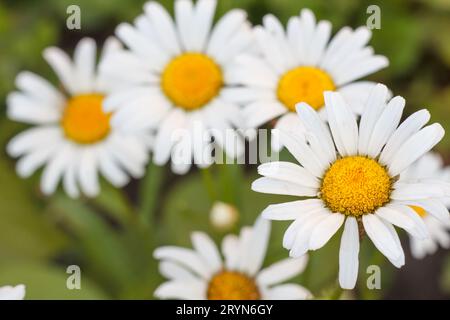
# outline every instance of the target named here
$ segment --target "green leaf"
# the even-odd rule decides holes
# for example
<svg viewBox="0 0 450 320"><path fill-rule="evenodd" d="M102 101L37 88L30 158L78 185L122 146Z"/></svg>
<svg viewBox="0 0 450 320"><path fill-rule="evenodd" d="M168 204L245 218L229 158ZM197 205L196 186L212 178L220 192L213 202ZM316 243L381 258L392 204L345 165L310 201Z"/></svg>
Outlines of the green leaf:
<svg viewBox="0 0 450 320"><path fill-rule="evenodd" d="M157 272L157 265L151 254L154 248L154 237L145 226L133 225L120 229L91 209L85 202L72 200L64 196L59 195L53 198L48 210L75 238L76 247L80 252L82 266L91 277L96 279L107 291L112 293L117 298L150 298L156 286L156 281L160 278L154 277Z"/></svg>
<svg viewBox="0 0 450 320"><path fill-rule="evenodd" d="M69 290L66 284L67 278L71 275L66 273L66 269L58 266L30 261L7 261L0 264L0 285L11 285L26 284L26 299L32 300L39 299L106 299L110 297L106 294L85 275L81 269L81 290Z"/></svg>
<svg viewBox="0 0 450 320"><path fill-rule="evenodd" d="M7 160L6 158L0 157L0 202L1 206L0 211L0 257L3 259L8 258L18 258L23 257L40 259L54 256L64 248L66 243L66 238L48 218L44 213L43 204L36 198L28 187L26 182L17 176L12 162Z"/></svg>

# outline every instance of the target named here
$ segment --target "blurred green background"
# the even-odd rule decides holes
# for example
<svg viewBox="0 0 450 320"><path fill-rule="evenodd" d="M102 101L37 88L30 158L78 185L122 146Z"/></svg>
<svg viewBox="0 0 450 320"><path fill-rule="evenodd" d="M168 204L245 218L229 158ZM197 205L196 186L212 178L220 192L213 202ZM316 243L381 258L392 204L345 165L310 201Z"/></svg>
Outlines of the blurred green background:
<svg viewBox="0 0 450 320"><path fill-rule="evenodd" d="M15 162L5 154L6 141L26 127L7 120L5 114L6 93L14 89L14 77L20 70L31 70L55 81L55 76L42 58L41 53L46 46L59 45L70 53L79 39L85 36L92 36L101 44L121 21L131 21L141 12L144 1L100 0L0 0L0 285L26 283L28 299L132 299L149 299L162 280L151 254L156 245L169 244L190 246L189 233L194 230L205 230L218 241L224 236L209 224L208 214L214 198L205 191L204 182L212 181L216 199L233 203L240 210L240 220L234 231L253 222L262 209L270 203L282 202L285 198L258 194L250 191L250 183L256 176L256 166L222 166L203 173L195 169L185 176L174 176L169 169L151 167L149 176L139 181L134 181L123 190L116 190L104 182L101 195L95 199L69 200L60 190L54 197L44 198L39 191L39 173L26 180L19 179L14 171ZM284 22L305 7L311 8L318 18L332 21L334 33L343 25L358 26L365 23L367 6L377 4L381 9L381 30L375 30L371 44L377 53L387 55L391 67L372 76L371 80L385 83L398 95L406 97L408 115L421 107L429 108L435 121L439 121L449 133L437 149L450 163L450 0L385 1L335 0L219 0L218 17L235 6L246 9L252 22L259 25L263 15L270 12L276 15ZM367 240L362 243L359 285L349 298L371 299L378 298L427 298L448 299L450 295L450 262L448 252L442 251L421 261L412 260L406 239L402 239L407 256L407 265L398 271L384 260ZM311 254L311 261L306 272L295 280L310 288L316 296L324 298L337 297L336 284L339 236L335 236L325 248ZM281 237L286 224L277 222L273 226L270 248L266 260L267 264L288 255L281 247ZM382 289L369 291L366 287L366 267L372 264L382 264ZM66 290L66 267L73 264L80 265L82 273L82 290ZM80 5L82 30L66 30L66 8L72 4ZM152 223L143 223L140 213L152 209L156 213ZM154 201L148 195L154 188L159 176L161 185ZM171 11L173 1L161 1Z"/></svg>

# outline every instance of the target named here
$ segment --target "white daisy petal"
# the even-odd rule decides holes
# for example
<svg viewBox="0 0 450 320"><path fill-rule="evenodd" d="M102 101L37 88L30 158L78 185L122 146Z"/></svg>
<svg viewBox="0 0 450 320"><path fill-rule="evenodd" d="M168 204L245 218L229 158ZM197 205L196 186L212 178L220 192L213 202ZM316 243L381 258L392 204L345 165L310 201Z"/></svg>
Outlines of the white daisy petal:
<svg viewBox="0 0 450 320"><path fill-rule="evenodd" d="M390 260L395 262L402 254L402 253L397 246L396 241L391 232L386 226L380 218L373 214L365 214L362 219L365 231L374 244L378 250Z"/></svg>
<svg viewBox="0 0 450 320"><path fill-rule="evenodd" d="M292 163L286 162L271 162L263 164L258 167L258 172L259 174L267 177L290 182L301 185L306 187L315 188L319 189L320 185L319 180L301 166Z"/></svg>
<svg viewBox="0 0 450 320"><path fill-rule="evenodd" d="M100 148L98 156L98 161L99 169L102 175L113 185L118 188L122 187L128 183L130 179L128 176L114 159L108 152L105 148Z"/></svg>
<svg viewBox="0 0 450 320"><path fill-rule="evenodd" d="M370 98L369 97L377 84L373 82L369 81L356 81L342 87L337 90L344 98L352 109L352 111L359 115L362 115L366 109L366 105L369 104L373 105L375 101Z"/></svg>
<svg viewBox="0 0 450 320"><path fill-rule="evenodd" d="M163 299L178 299L197 300L201 300L206 298L206 292L207 288L205 282L197 280L175 280L173 281L169 281L164 283L157 288L154 294L156 298Z"/></svg>
<svg viewBox="0 0 450 320"><path fill-rule="evenodd" d="M355 117L343 99L339 94L332 92L325 92L324 94L325 102L327 106L327 113L330 127L339 153L343 156L356 155L358 148L358 128Z"/></svg>
<svg viewBox="0 0 450 320"><path fill-rule="evenodd" d="M376 158L387 141L397 127L400 121L403 111L405 104L405 100L401 97L395 97L389 102L387 106L383 112L380 116L374 128L369 144L368 151L368 155L372 158Z"/></svg>
<svg viewBox="0 0 450 320"><path fill-rule="evenodd" d="M297 115L291 112L288 112L279 117L274 127L271 131L271 147L274 152L280 152L283 146L280 140L280 130L283 130L287 132L303 131L304 129L303 125Z"/></svg>
<svg viewBox="0 0 450 320"><path fill-rule="evenodd" d="M228 235L226 236L225 236L222 242L222 251L225 258L225 265L226 269L233 270L238 268L239 260L238 262L239 256L239 241L237 236L233 235Z"/></svg>
<svg viewBox="0 0 450 320"><path fill-rule="evenodd" d="M80 40L75 48L74 55L74 66L76 74L78 86L78 90L81 92L90 93L95 81L96 50L96 44L94 40L90 38L84 38Z"/></svg>
<svg viewBox="0 0 450 320"><path fill-rule="evenodd" d="M46 146L42 146L38 149L32 151L23 156L18 161L16 167L17 172L20 177L26 178L32 175L35 171L46 163L55 153L58 149L60 147L61 143L51 144Z"/></svg>
<svg viewBox="0 0 450 320"><path fill-rule="evenodd" d="M213 273L218 272L222 267L222 262L217 248L213 241L205 233L199 232L194 232L191 236L192 243L194 248L208 265Z"/></svg>
<svg viewBox="0 0 450 320"><path fill-rule="evenodd" d="M398 182L394 185L395 189L391 194L391 198L395 200L414 200L432 198L442 198L446 196L446 192L441 186L437 185L433 185L426 183L402 183Z"/></svg>
<svg viewBox="0 0 450 320"><path fill-rule="evenodd" d="M203 51L210 31L217 3L216 0L201 0L197 1L194 14L194 18L191 22L192 24L191 29L195 36L191 41L191 50L196 51Z"/></svg>
<svg viewBox="0 0 450 320"><path fill-rule="evenodd" d="M339 254L339 283L342 288L350 290L354 288L357 280L359 264L359 248L360 250L359 235L358 224L355 218L350 216L346 220L343 233L341 239Z"/></svg>
<svg viewBox="0 0 450 320"><path fill-rule="evenodd" d="M269 289L265 298L269 300L304 300L312 297L310 291L299 285L295 284L282 284L284 285L279 285Z"/></svg>
<svg viewBox="0 0 450 320"><path fill-rule="evenodd" d="M144 10L146 14L152 23L155 28L155 32L158 38L159 42L163 45L165 49L173 55L180 54L181 50L178 41L175 26L173 20L163 6L157 2L153 1L147 2L144 6Z"/></svg>
<svg viewBox="0 0 450 320"><path fill-rule="evenodd" d="M61 129L56 126L40 126L38 127L30 128L25 131L20 133L13 138L11 140L8 144L6 149L8 154L13 157L17 157L29 152L34 151L39 147L50 144L56 144L62 139Z"/></svg>
<svg viewBox="0 0 450 320"><path fill-rule="evenodd" d="M192 29L193 27L192 22L193 24L194 15L193 4L191 0L179 0L174 3L175 18L177 29L181 44L183 45L185 51L193 51L195 43L194 42L195 34L194 36Z"/></svg>
<svg viewBox="0 0 450 320"><path fill-rule="evenodd" d="M273 36L268 33L263 27L257 26L254 30L256 39L259 46L261 50L270 63L273 68L279 73L285 72L289 67L284 59L285 58L283 54L279 48L270 44L274 42Z"/></svg>
<svg viewBox="0 0 450 320"><path fill-rule="evenodd" d="M204 264L202 259L195 251L183 248L167 246L168 247L161 247L155 250L153 254L155 259L171 261L187 268L203 278L209 278L212 274L211 270Z"/></svg>
<svg viewBox="0 0 450 320"><path fill-rule="evenodd" d="M400 268L405 264L405 257L403 249L398 235L395 229L391 224L387 222L382 220L382 221L385 225L394 239L395 240L395 244L397 247L397 249L400 253L399 257L395 260L389 259L390 261L395 267Z"/></svg>
<svg viewBox="0 0 450 320"><path fill-rule="evenodd" d="M388 166L391 176L396 176L406 169L407 167L433 148L444 136L445 132L441 125L436 123L422 129L413 135L400 146L392 160Z"/></svg>
<svg viewBox="0 0 450 320"><path fill-rule="evenodd" d="M318 192L316 188L311 188L302 186L294 183L276 179L263 177L258 179L253 182L251 187L253 191L264 193L286 195L305 197L309 197L316 196Z"/></svg>
<svg viewBox="0 0 450 320"><path fill-rule="evenodd" d="M72 94L78 94L79 84L75 76L74 67L67 54L60 49L55 47L51 47L44 50L43 56L47 62L52 68L67 91Z"/></svg>
<svg viewBox="0 0 450 320"><path fill-rule="evenodd" d="M61 112L58 107L50 106L43 104L45 102L40 102L40 106L36 101L29 97L21 93L13 92L8 95L7 100L8 109L7 110L7 114L10 119L31 124L47 124L54 123L59 121L61 117Z"/></svg>
<svg viewBox="0 0 450 320"><path fill-rule="evenodd" d="M429 233L425 224L423 220L411 207L394 203L387 207L395 211L396 211L397 215L401 216L402 220L408 221L408 225L400 226L396 220L394 225L397 225L405 230L414 237L420 239L424 239L429 237ZM385 220L390 223L392 223L390 220L382 217Z"/></svg>
<svg viewBox="0 0 450 320"><path fill-rule="evenodd" d="M329 130L323 121L315 110L311 107L305 103L299 103L296 107L300 120L305 128L311 132L317 138L320 145L322 146L321 153L324 153L328 155L328 161L333 162L336 158L336 154L334 144ZM315 149L316 153L319 153L319 150Z"/></svg>
<svg viewBox="0 0 450 320"><path fill-rule="evenodd" d="M413 220L406 214L399 210L395 210L395 207L389 206L385 206L387 207L382 207L377 210L375 214L392 224L404 229L407 230L414 228L415 225Z"/></svg>
<svg viewBox="0 0 450 320"><path fill-rule="evenodd" d="M17 87L28 95L39 100L43 101L46 105L50 106L54 106L58 108L64 104L65 98L52 84L45 79L38 75L28 71L25 71L18 74L15 81Z"/></svg>
<svg viewBox="0 0 450 320"><path fill-rule="evenodd" d="M41 190L45 195L49 195L53 193L56 189L59 181L71 158L70 146L71 145L67 144L59 150L50 161L45 168L42 174L41 183Z"/></svg>
<svg viewBox="0 0 450 320"><path fill-rule="evenodd" d="M168 59L164 52L160 49L154 44L148 41L144 35L140 33L134 28L130 25L126 23L121 23L116 29L116 34L128 47L139 55L148 62L146 63L147 67L153 70L157 71L161 71L161 68L167 63ZM119 52L110 58L114 58L115 56L119 57ZM125 57L121 52L120 54L125 58Z"/></svg>
<svg viewBox="0 0 450 320"><path fill-rule="evenodd" d="M377 84L373 89L370 94L367 101L364 111L361 117L360 124L359 140L358 147L359 154L363 155L367 155L369 152L369 146L373 131L381 114L382 114L385 103L387 99L388 91L387 87L381 84Z"/></svg>
<svg viewBox="0 0 450 320"><path fill-rule="evenodd" d="M433 199L428 199L424 200L415 200L411 201L411 204L413 204L424 209L426 212L433 216L442 223L444 224L448 224L450 219L449 211L447 208L441 201Z"/></svg>
<svg viewBox="0 0 450 320"><path fill-rule="evenodd" d="M245 11L239 9L235 9L230 11L226 14L218 21L216 25L212 31L208 45L206 51L207 54L214 57L227 45L229 39L241 26L244 22L247 16Z"/></svg>
<svg viewBox="0 0 450 320"><path fill-rule="evenodd" d="M183 128L186 120L185 115L181 110L177 109L173 109L170 113L164 120L161 125L156 138L154 150L154 156L153 161L157 164L162 165L166 163L170 157L171 149L175 142L172 135L175 130L179 128Z"/></svg>
<svg viewBox="0 0 450 320"><path fill-rule="evenodd" d="M223 88L220 93L220 96L226 101L234 103L245 104L250 102L254 100L268 100L275 101L276 99L275 95L271 92L261 88L239 87L231 87L227 88Z"/></svg>
<svg viewBox="0 0 450 320"><path fill-rule="evenodd" d="M321 210L324 206L322 200L318 199L310 199L306 200L301 200L283 203L271 205L268 206L261 214L264 218L272 220L294 220L298 218L302 215L311 212Z"/></svg>
<svg viewBox="0 0 450 320"><path fill-rule="evenodd" d="M176 280L180 281L184 280L189 281L198 279L198 277L188 270L177 264L173 262L167 261L162 261L159 265L159 270L162 276L163 276L168 279L172 280Z"/></svg>
<svg viewBox="0 0 450 320"><path fill-rule="evenodd" d="M316 250L324 246L339 229L343 224L345 219L345 215L338 213L332 213L327 217L317 224L313 230L311 236L309 240L309 250Z"/></svg>
<svg viewBox="0 0 450 320"><path fill-rule="evenodd" d="M63 181L63 186L66 193L72 198L78 198L80 193L79 189L77 185L77 180L78 162L76 161L71 161L69 165L67 167L64 174Z"/></svg>
<svg viewBox="0 0 450 320"><path fill-rule="evenodd" d="M271 225L270 221L261 218L258 218L253 227L251 237L249 241L247 254L246 257L247 262L246 264L245 271L251 276L255 275L261 269L264 259L266 255L267 247L270 235Z"/></svg>
<svg viewBox="0 0 450 320"><path fill-rule="evenodd" d="M405 120L393 134L388 141L382 152L380 156L380 163L386 164L391 163L393 158L396 154L399 149L409 138L420 130L430 119L431 115L427 110L420 110L413 114Z"/></svg>
<svg viewBox="0 0 450 320"><path fill-rule="evenodd" d="M348 69L348 72L342 75L338 75L334 77L336 85L340 86L361 78L373 73L388 66L389 62L387 58L383 56L375 55L377 56L373 56L362 64L357 68Z"/></svg>
<svg viewBox="0 0 450 320"><path fill-rule="evenodd" d="M329 40L331 33L332 26L330 22L326 21L320 21L317 25L311 46L310 45L309 52L308 61L311 65L316 66L320 61L325 51L326 46Z"/></svg>
<svg viewBox="0 0 450 320"><path fill-rule="evenodd" d="M308 216L296 232L295 240L289 253L291 257L296 258L305 254L310 248L310 242L312 233L317 226L322 222L329 217L330 211L327 209L322 209L319 211L314 212Z"/></svg>
<svg viewBox="0 0 450 320"><path fill-rule="evenodd" d="M258 274L256 278L257 282L265 286L268 286L276 284L281 283L302 273L306 267L309 256L305 255L296 259L290 258L279 261L264 269Z"/></svg>
<svg viewBox="0 0 450 320"><path fill-rule="evenodd" d="M279 130L280 141L289 151L297 160L300 164L310 172L317 177L321 177L325 171L327 167L328 163L320 160L322 159L316 156L316 155L307 144L304 137L294 136L292 133L284 132L284 130Z"/></svg>
<svg viewBox="0 0 450 320"><path fill-rule="evenodd" d="M286 113L287 111L285 107L281 103L274 101L255 101L244 108L243 112L243 116L247 127L258 127L275 118Z"/></svg>
<svg viewBox="0 0 450 320"><path fill-rule="evenodd" d="M96 152L91 148L84 148L81 152L80 162L78 168L78 176L80 183L81 188L86 195L90 197L94 197L98 195L100 189L97 172L98 166L98 160L96 156Z"/></svg>

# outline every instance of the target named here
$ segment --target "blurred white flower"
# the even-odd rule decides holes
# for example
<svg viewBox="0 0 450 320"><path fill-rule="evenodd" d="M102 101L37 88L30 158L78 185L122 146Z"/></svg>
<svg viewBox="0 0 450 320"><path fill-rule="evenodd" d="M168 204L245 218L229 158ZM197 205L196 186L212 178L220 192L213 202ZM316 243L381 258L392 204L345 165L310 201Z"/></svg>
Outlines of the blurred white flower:
<svg viewBox="0 0 450 320"><path fill-rule="evenodd" d="M115 113L105 113L102 109L102 103L105 95L116 86L104 73L96 71L96 45L93 39L83 38L75 48L73 63L65 52L55 47L47 48L44 52L44 57L53 69L61 82L62 88L56 87L41 77L31 72L21 72L16 79L16 85L20 91L10 93L7 99L7 114L10 119L35 126L19 134L10 141L6 150L11 156L20 158L17 164L17 172L22 177L28 177L44 165L41 182L41 189L44 194L51 194L56 190L60 179L67 194L72 197L79 197L79 188L86 196L96 196L99 192L98 171L116 187L124 186L130 180L129 176L138 177L143 175L148 158L147 147L149 136L123 135L117 128L128 124L126 120L118 118ZM114 52L120 51L120 44L115 38L109 38L105 43L100 61L104 59Z"/></svg>
<svg viewBox="0 0 450 320"><path fill-rule="evenodd" d="M296 259L287 258L261 270L266 253L270 232L270 222L261 218L256 221L254 227L244 227L241 231L240 236L228 235L222 240L222 252L225 258L224 262L218 249L212 240L205 234L201 232L193 232L192 237L193 250L177 247L162 247L155 250L154 257L161 260L159 272L169 280L156 289L155 296L162 299L195 299L224 300L295 299L305 299L311 297L310 291L301 286L293 283L279 284L298 275L305 269L307 261L306 255Z"/></svg>
<svg viewBox="0 0 450 320"><path fill-rule="evenodd" d="M422 217L428 229L430 236L429 238L421 240L410 236L410 243L412 255L418 259L422 259L428 254L432 254L436 252L439 245L443 248L448 249L450 248L450 220L442 221L430 214L423 208L419 206L414 206L412 207L418 215ZM432 180L437 181L441 180L446 182L450 182L450 167L445 167L442 159L439 154L430 152L417 161L406 171L402 175L402 179L414 183L419 183L423 181L428 181ZM450 208L450 197L440 200L445 204L447 208Z"/></svg>
<svg viewBox="0 0 450 320"><path fill-rule="evenodd" d="M184 174L190 169L193 160L198 167L206 167L212 163L211 138L231 158L236 158L242 155L244 151L243 138L233 129L241 127L242 123L239 105L230 100L222 93L233 84L233 72L232 66L237 56L244 52L254 51L254 46L251 28L244 11L239 9L232 10L219 19L214 27L213 22L217 0L198 0L194 6L192 0L176 0L174 4L175 18L174 20L161 4L151 1L144 5L144 14L136 18L134 26L124 23L117 27L116 34L131 50L112 55L109 63L119 66L110 76L123 81L122 89L110 95L105 101L104 107L107 112L116 111L124 118L133 119L135 125L128 128L132 132L151 130L156 131L153 161L160 166L172 159L172 169L175 173ZM174 161L174 155L183 155Z"/></svg>
<svg viewBox="0 0 450 320"><path fill-rule="evenodd" d="M23 300L25 297L25 286L21 284L14 287L10 286L6 286L0 287L0 300Z"/></svg>
<svg viewBox="0 0 450 320"><path fill-rule="evenodd" d="M387 66L388 62L386 57L374 54L373 48L367 45L372 32L363 26L355 30L345 26L331 39L331 31L332 27L330 21L317 21L312 11L303 8L299 16L290 17L286 30L278 19L270 13L263 18L263 26L255 26L255 37L262 53L261 57L245 55L238 57L232 80L243 85L243 88L232 88L226 91L226 97L235 102L245 104L243 112L245 122L248 127L257 127L273 119L279 118L274 128L287 128L294 127L297 131L300 124L295 113L296 103L304 102L318 111L322 118L326 118L323 94L326 90L340 92L355 113L361 114L365 102L375 83L368 81L357 81L358 79L371 74ZM274 150L281 150L281 145L274 139L272 145Z"/></svg>
<svg viewBox="0 0 450 320"><path fill-rule="evenodd" d="M239 213L236 207L226 203L218 201L214 203L212 208L210 212L210 222L216 229L225 231L231 229L237 222L239 218Z"/></svg>
<svg viewBox="0 0 450 320"><path fill-rule="evenodd" d="M297 105L298 117L306 131L296 130L281 131L281 141L302 166L287 162L274 162L261 165L258 170L263 177L253 182L252 189L264 193L291 195L308 199L272 205L264 210L263 217L275 220L295 220L284 233L283 246L289 250L292 257L301 256L309 250L316 250L324 246L335 233L344 225L339 254L339 281L342 288L353 289L356 283L359 263L360 231L364 231L380 251L398 268L404 265L405 257L394 225L404 229L413 236L423 239L429 236L425 223L410 206L419 206L444 223L448 223L449 214L441 199L450 195L450 184L442 181L426 180L415 183L407 182L401 175L409 166L435 146L444 137L444 130L440 124L434 124L424 127L431 117L426 109L416 112L400 124L405 102L402 97L395 97L386 104L388 89L382 85L376 85L369 97L358 125L355 115L339 92L325 92L325 109L328 119L326 124L315 109L304 103Z"/></svg>

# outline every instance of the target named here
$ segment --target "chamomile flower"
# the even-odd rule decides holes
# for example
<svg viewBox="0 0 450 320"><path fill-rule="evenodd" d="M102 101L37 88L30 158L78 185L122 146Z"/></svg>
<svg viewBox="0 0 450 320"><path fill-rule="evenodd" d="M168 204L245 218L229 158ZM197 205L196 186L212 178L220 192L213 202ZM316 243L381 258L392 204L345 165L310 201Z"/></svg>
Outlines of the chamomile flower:
<svg viewBox="0 0 450 320"><path fill-rule="evenodd" d="M413 208L416 212L424 221L430 234L429 238L421 240L410 236L410 243L412 255L418 259L422 259L428 254L432 254L436 252L439 245L443 248L447 249L450 248L450 221L441 221L429 213L423 208L419 206L413 206ZM402 178L413 183L419 183L422 181L432 180L436 181L441 180L446 182L450 182L450 167L444 167L442 158L436 153L432 153L430 152L417 161L403 174ZM445 204L447 208L450 208L450 197L440 200Z"/></svg>
<svg viewBox="0 0 450 320"><path fill-rule="evenodd" d="M147 148L148 137L142 136L125 135L118 128L127 124L123 119L116 119L115 113L102 111L102 103L105 95L114 89L115 84L102 73L96 71L96 44L92 39L83 38L76 47L73 61L59 48L52 47L45 50L43 55L60 80L62 87L56 87L41 77L28 71L20 73L15 80L19 90L10 94L7 99L7 114L10 119L35 126L14 137L7 146L7 151L11 156L20 158L17 164L17 172L22 177L28 177L44 165L41 182L41 189L44 194L53 194L61 179L65 192L72 197L78 197L81 189L86 196L96 196L99 191L98 171L114 185L120 187L129 182L129 176L138 177L143 174L148 157ZM105 44L101 59L120 49L120 43L111 37Z"/></svg>
<svg viewBox="0 0 450 320"><path fill-rule="evenodd" d="M162 299L229 300L290 299L305 299L311 296L308 290L297 284L279 284L301 273L305 268L307 261L307 255L296 259L287 258L261 270L266 253L270 232L270 221L259 218L253 227L244 227L239 236L233 235L227 235L222 242L222 252L225 258L224 262L218 249L213 241L205 234L201 232L192 233L192 242L194 249L189 249L177 247L160 247L154 253L155 258L162 260L160 264L160 273L169 280L155 290L155 296Z"/></svg>
<svg viewBox="0 0 450 320"><path fill-rule="evenodd" d="M444 135L444 130L438 123L424 127L431 117L427 110L422 110L415 113L400 124L405 101L400 97L395 97L386 104L388 92L385 86L377 85L370 95L359 123L340 93L325 92L325 109L328 119L327 123L323 122L316 110L303 102L297 106L298 117L305 129L303 133L293 130L286 132L281 130L281 141L300 164L277 162L262 164L258 170L263 177L253 182L252 189L258 192L290 195L303 198L296 201L272 205L264 210L263 217L275 220L294 220L285 233L282 245L289 250L292 257L301 256L309 250L316 250L324 246L335 233L344 225L339 254L339 281L342 288L350 289L355 286L358 271L359 237L365 232L377 248L398 268L405 264L405 257L398 236L393 226L403 228L413 236L423 239L429 236L425 223L410 206L422 207L431 215L448 224L449 214L441 198L450 195L450 184L440 181L409 182L404 180L401 174L413 163L436 145Z"/></svg>
<svg viewBox="0 0 450 320"><path fill-rule="evenodd" d="M134 126L128 129L133 131L148 130L156 131L156 138L153 150L153 162L162 166L172 158L172 170L180 174L187 173L192 163L192 158L199 167L209 166L212 161L211 150L211 138L231 159L239 156L244 152L243 139L234 129L242 125L239 105L222 96L223 90L230 86L231 68L237 55L250 50L254 51L251 28L246 18L246 13L238 9L232 10L226 14L213 27L213 20L217 0L198 0L194 6L191 0L178 0L174 2L175 20L158 2L150 1L144 5L145 13L136 19L133 26L124 22L116 28L116 34L131 50L111 57L113 64L120 66L112 76L122 80L123 88L106 99L104 105L106 112L117 111L123 117L134 121ZM175 154L184 154L177 159Z"/></svg>
<svg viewBox="0 0 450 320"><path fill-rule="evenodd" d="M23 300L25 297L25 286L23 285L18 285L14 287L10 286L6 286L0 287L0 300Z"/></svg>
<svg viewBox="0 0 450 320"><path fill-rule="evenodd" d="M352 107L353 112L360 114L370 91L375 84L369 81L356 81L359 79L375 72L387 66L389 61L383 56L375 55L372 47L366 46L372 34L365 26L354 30L345 26L330 41L332 25L329 21L317 21L314 15L309 9L303 9L300 14L289 19L286 30L275 16L268 14L263 19L263 26L255 26L255 37L262 53L261 57L255 56L243 55L237 59L236 69L233 75L233 80L243 85L243 88L231 88L225 93L230 100L245 104L243 114L246 124L250 127L257 127L273 119L279 118L274 129L290 126L298 127L299 123L295 113L296 103L304 102L318 111L321 116L326 117L323 94L326 90L340 92ZM278 151L281 147L274 138L273 149Z"/></svg>

